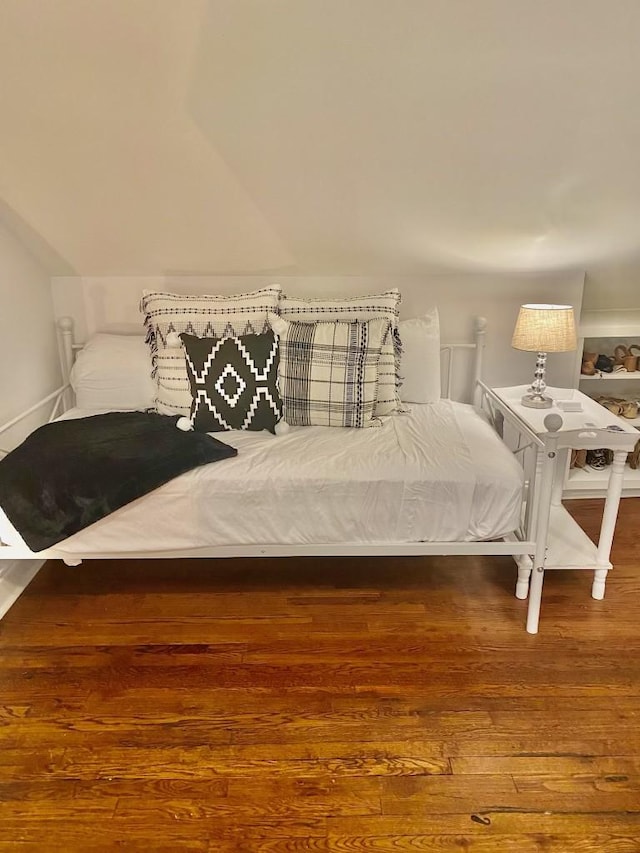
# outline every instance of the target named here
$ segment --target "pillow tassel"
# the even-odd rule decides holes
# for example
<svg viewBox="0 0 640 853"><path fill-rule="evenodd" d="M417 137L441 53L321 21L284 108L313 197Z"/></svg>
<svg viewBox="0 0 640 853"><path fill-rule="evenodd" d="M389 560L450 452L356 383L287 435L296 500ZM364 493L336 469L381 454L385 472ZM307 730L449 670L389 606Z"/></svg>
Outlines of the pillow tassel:
<svg viewBox="0 0 640 853"><path fill-rule="evenodd" d="M398 388L402 383L403 378L401 374L401 363L403 352L403 347L400 335L399 328L396 326L392 328L392 332L395 361L395 370L396 384Z"/></svg>
<svg viewBox="0 0 640 853"><path fill-rule="evenodd" d="M412 411L405 407L401 401L398 390L403 384L404 378L402 375L401 363L403 352L403 347L398 326L392 329L395 363L396 392L398 401L396 411L400 414L406 414Z"/></svg>
<svg viewBox="0 0 640 853"><path fill-rule="evenodd" d="M152 318L147 308L147 294L145 290L139 304L139 310L143 315L143 324L146 330L145 343L150 348L151 360L151 378L155 379L157 374L158 366L157 362L158 348L156 331L153 326Z"/></svg>
<svg viewBox="0 0 640 853"><path fill-rule="evenodd" d="M157 359L158 354L157 335L152 325L150 316L146 315L145 320L146 332L145 343L150 347L151 361L151 377L156 378L158 368Z"/></svg>

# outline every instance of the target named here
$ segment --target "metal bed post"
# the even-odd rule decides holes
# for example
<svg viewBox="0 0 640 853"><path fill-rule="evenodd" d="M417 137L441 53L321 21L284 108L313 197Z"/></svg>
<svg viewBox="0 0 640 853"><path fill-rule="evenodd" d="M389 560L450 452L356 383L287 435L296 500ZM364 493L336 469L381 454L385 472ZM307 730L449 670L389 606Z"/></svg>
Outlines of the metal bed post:
<svg viewBox="0 0 640 853"><path fill-rule="evenodd" d="M480 407L481 397L482 391L479 383L481 382L483 373L483 366L484 350L486 343L487 318L481 316L475 317L474 328L474 340L475 344L474 363L473 390L472 402L476 407Z"/></svg>
<svg viewBox="0 0 640 853"><path fill-rule="evenodd" d="M57 323L60 345L60 358L64 384L69 386L70 375L73 364L73 346L74 324L73 318L69 316L63 316L58 319ZM69 389L65 394L64 405L66 409L73 405L72 394Z"/></svg>

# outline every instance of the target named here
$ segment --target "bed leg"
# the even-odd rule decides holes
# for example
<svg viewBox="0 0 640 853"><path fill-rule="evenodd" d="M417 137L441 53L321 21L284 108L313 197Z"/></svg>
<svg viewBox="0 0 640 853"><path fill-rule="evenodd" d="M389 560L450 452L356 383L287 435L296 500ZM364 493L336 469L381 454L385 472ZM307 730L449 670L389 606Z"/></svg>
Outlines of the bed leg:
<svg viewBox="0 0 640 853"><path fill-rule="evenodd" d="M594 571L594 576L591 594L593 599L598 600L603 600L605 596L605 585L609 569L599 569Z"/></svg>
<svg viewBox="0 0 640 853"><path fill-rule="evenodd" d="M532 568L528 557L524 556L521 558L522 562L518 564L518 574L515 593L515 597L521 600L528 599L530 580Z"/></svg>
<svg viewBox="0 0 640 853"><path fill-rule="evenodd" d="M76 567L82 564L82 558L77 558L67 557L63 559L64 564L69 567Z"/></svg>

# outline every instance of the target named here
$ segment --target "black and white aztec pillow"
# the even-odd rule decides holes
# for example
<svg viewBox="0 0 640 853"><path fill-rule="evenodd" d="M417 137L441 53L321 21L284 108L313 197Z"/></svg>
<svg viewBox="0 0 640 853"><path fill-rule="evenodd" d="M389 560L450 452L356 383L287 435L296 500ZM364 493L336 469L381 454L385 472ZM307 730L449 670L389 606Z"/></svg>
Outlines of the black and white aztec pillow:
<svg viewBox="0 0 640 853"><path fill-rule="evenodd" d="M200 338L183 332L180 336L184 347L187 373L189 378L192 400L190 418L193 429L199 432L214 432L226 430L268 430L275 433L275 426L282 417L282 403L277 385L279 357L278 340L273 330L264 333L220 338Z"/></svg>
<svg viewBox="0 0 640 853"><path fill-rule="evenodd" d="M153 373L156 383L155 406L159 413L189 415L191 407L191 394L184 356L178 335L184 333L201 337L223 337L262 334L269 330L268 314L277 312L281 286L276 284L249 293L230 295L187 295L159 292L144 291L140 306L146 330L146 340L151 349Z"/></svg>
<svg viewBox="0 0 640 853"><path fill-rule="evenodd" d="M381 424L374 416L378 388L378 367L383 343L389 331L390 321L382 317L363 321L307 322L288 321L281 317L273 317L271 322L280 344L279 388L284 407L284 420L291 425L305 426L312 425L348 427L366 427Z"/></svg>
<svg viewBox="0 0 640 853"><path fill-rule="evenodd" d="M398 289L394 288L376 295L357 296L341 298L298 298L282 294L280 301L280 315L286 319L306 322L367 320L376 317L385 317L390 323L389 333L383 343L379 366L378 395L374 415L379 416L387 415L399 409L400 363L402 348L398 326L401 297Z"/></svg>

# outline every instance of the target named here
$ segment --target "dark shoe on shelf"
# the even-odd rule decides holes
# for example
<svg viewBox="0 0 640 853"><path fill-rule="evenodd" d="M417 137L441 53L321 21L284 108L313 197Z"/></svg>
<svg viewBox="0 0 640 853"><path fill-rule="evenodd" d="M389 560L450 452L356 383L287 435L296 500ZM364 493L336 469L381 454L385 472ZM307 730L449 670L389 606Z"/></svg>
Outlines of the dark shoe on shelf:
<svg viewBox="0 0 640 853"><path fill-rule="evenodd" d="M614 359L608 356L604 355L599 355L596 361L595 366L596 370L607 373L613 372Z"/></svg>
<svg viewBox="0 0 640 853"><path fill-rule="evenodd" d="M597 449L595 450L588 450L587 455L586 463L593 471L599 471L604 470L607 466L607 461L606 454L604 449Z"/></svg>

